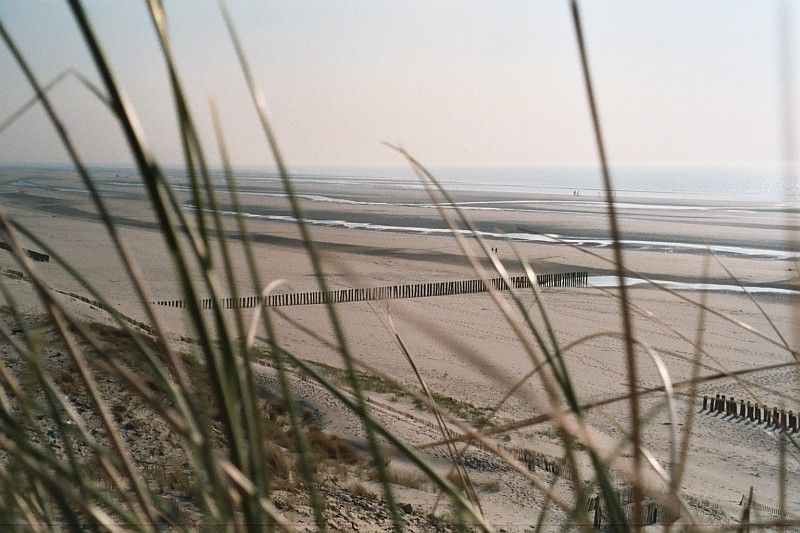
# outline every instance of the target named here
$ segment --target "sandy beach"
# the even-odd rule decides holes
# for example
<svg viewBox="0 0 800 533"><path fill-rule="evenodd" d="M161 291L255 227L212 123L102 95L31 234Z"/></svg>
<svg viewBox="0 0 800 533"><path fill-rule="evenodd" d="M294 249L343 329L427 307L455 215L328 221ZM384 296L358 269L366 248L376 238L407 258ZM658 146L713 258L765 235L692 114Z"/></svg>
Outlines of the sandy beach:
<svg viewBox="0 0 800 533"><path fill-rule="evenodd" d="M727 291L678 290L678 295L641 284L629 290L639 313L634 316L635 337L662 359L674 384L690 378L695 341L702 332L701 376L792 361L779 335L794 340L796 319L791 293L746 295L737 285L799 291L796 256L786 252L788 239L800 239L800 213L780 206L715 199L652 199L630 196L619 201L626 264L632 277L727 286ZM419 386L385 321L390 318L431 390L458 401L463 415L491 410L534 365L488 293L337 304L355 357L417 391ZM425 191L408 183L391 181L380 187L368 187L357 179L300 177L296 185L331 288L362 287L477 278L475 273ZM685 387L676 388L677 433L682 435L688 409L696 412L682 488L694 513L706 523L732 524L741 511L740 500L753 486L757 502L778 508L779 433L751 423L699 412L702 395L720 394L800 412L800 376L795 369L779 369L706 382L698 387L698 397L690 398ZM584 191L579 195L454 190L453 196L513 276L524 273L514 249L539 273L586 271L590 278L614 274L605 203L596 193ZM88 279L121 312L140 321L145 317L92 204L73 172L60 170L7 169L0 174L0 198L7 215L40 237ZM626 369L617 295L615 288L543 288L545 306L561 346L599 334L569 349L565 358L583 404L627 394ZM284 281L281 291L316 290L316 280L278 179L242 179L239 184L242 206L263 282ZM153 299L182 299L165 246L138 179L117 170L96 171L96 179ZM530 525L544 499L542 493L487 453L472 449L468 463L480 483L500 482L481 496L488 521L496 525L518 530ZM284 307L280 343L301 358L339 368L341 359L325 342L334 340L324 305ZM417 447L440 438L430 415L408 399L389 392L370 393L375 415ZM643 412L649 417L643 435L645 448L667 469L670 457L670 420L662 392L642 397ZM359 422L312 384L296 381L325 426L358 445L363 437ZM564 455L554 425L542 422L495 439L501 446L532 449L556 461ZM535 376L496 412L497 426L545 413L549 401ZM627 402L621 401L588 411L588 421L599 435L619 441L629 424ZM233 216L224 216L241 295L255 295ZM35 267L54 289L84 295L88 292L52 259ZM800 517L798 455L789 446L786 470L789 514ZM654 361L643 348L638 354L638 386L644 389L663 385ZM26 281L7 281L24 312L42 313L34 292ZM181 310L159 307L158 312L177 344L186 331ZM69 296L60 296L76 314L91 320L110 321L104 312ZM433 499L425 490L407 489L406 500L423 507ZM704 330L698 333L699 309L692 302L702 301L722 316L706 314ZM186 186L177 187L193 226L196 213ZM234 211L222 181L217 193L222 213ZM491 265L470 237L466 245L485 269ZM0 268L19 269L10 253L0 250ZM446 465L444 449L425 451L437 464ZM561 478L554 486L567 498L569 482ZM261 366L256 374L268 385L272 372ZM522 292L528 309L536 309L532 294ZM631 453L624 449L617 459L623 467ZM295 326L294 322L314 332L317 339ZM552 474L535 471L548 484ZM567 519L554 511L553 523ZM214 239L214 260L221 261ZM734 322L749 324L751 332Z"/></svg>

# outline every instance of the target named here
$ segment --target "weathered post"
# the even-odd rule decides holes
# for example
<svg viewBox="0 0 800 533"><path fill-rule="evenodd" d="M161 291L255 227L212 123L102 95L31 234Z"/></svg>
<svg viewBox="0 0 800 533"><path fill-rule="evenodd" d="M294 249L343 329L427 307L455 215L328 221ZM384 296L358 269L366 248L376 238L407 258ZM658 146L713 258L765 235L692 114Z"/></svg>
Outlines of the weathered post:
<svg viewBox="0 0 800 533"><path fill-rule="evenodd" d="M783 430L788 429L787 414L785 409L781 409L780 414L780 428L785 429Z"/></svg>
<svg viewBox="0 0 800 533"><path fill-rule="evenodd" d="M750 401L748 399L747 404L747 416L750 421L754 421L754 412L753 407Z"/></svg>
<svg viewBox="0 0 800 533"><path fill-rule="evenodd" d="M718 407L717 411L720 413L724 413L726 405L726 399L725 395L721 395L721 397L718 403Z"/></svg>
<svg viewBox="0 0 800 533"><path fill-rule="evenodd" d="M703 395L703 398L702 411L706 411L708 407L708 397L707 395Z"/></svg>
<svg viewBox="0 0 800 533"><path fill-rule="evenodd" d="M743 399L740 399L740 401L739 418L743 418L742 419L746 417L746 408L745 403Z"/></svg>
<svg viewBox="0 0 800 533"><path fill-rule="evenodd" d="M777 408L778 407L773 407L772 419L773 427L779 428L780 427L780 423L779 412Z"/></svg>

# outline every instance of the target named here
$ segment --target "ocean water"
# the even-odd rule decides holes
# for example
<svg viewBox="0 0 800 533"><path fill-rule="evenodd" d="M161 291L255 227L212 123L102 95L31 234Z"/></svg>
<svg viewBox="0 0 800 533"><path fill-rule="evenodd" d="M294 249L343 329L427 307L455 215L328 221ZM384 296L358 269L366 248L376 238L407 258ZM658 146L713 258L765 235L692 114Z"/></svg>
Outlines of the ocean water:
<svg viewBox="0 0 800 533"><path fill-rule="evenodd" d="M666 201L712 200L725 202L750 203L797 204L800 197L800 180L796 177L788 181L779 167L764 165L657 165L641 166L612 166L611 173L616 196L622 199L650 199L662 204ZM595 165L571 166L551 166L528 167L479 166L467 167L430 167L433 173L449 191L525 193L542 193L572 197L576 191L587 200L602 198L604 193L600 169ZM290 169L297 184L311 188L316 184L350 185L389 192L393 189L421 189L421 183L409 166L315 166L294 166ZM272 167L236 167L236 173L240 185L254 185L261 181L274 182L280 179ZM74 169L67 167L5 167L0 170L26 171L44 178L53 175L74 174ZM99 177L136 176L136 170L128 167L95 167L92 172ZM179 167L165 167L166 174L178 183L184 180L184 173ZM215 172L222 179L221 170ZM392 202L389 194L386 201Z"/></svg>
<svg viewBox="0 0 800 533"><path fill-rule="evenodd" d="M797 203L800 179L787 179L779 168L768 166L716 165L712 166L618 166L611 169L612 182L617 198L648 198L656 200L711 200L746 203ZM539 166L535 167L432 167L432 172L448 190L454 191L564 194L571 197L576 190L583 198L601 197L604 191L600 169L595 166ZM337 167L310 166L294 168L293 172L299 182L311 185L315 182L403 188L420 188L419 181L412 170L406 167ZM252 169L241 175L248 179L270 179L274 174L267 169Z"/></svg>
<svg viewBox="0 0 800 533"><path fill-rule="evenodd" d="M625 277L622 282L627 286L651 286L651 283L669 289L677 291L698 291L744 293L748 293L752 295L764 295L783 296L800 294L800 291L778 287L756 286L742 286L731 283L727 284L713 283L685 282L670 280L653 280L649 281L641 278ZM619 279L615 276L589 276L588 283L589 287L604 288L615 288L620 286Z"/></svg>

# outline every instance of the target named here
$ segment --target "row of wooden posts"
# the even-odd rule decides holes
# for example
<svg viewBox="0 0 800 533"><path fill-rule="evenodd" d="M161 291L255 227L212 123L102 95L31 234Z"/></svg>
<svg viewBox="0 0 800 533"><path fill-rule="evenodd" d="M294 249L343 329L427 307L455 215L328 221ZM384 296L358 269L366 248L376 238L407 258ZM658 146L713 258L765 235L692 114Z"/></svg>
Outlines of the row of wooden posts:
<svg viewBox="0 0 800 533"><path fill-rule="evenodd" d="M134 319L123 314L107 305L100 302L75 293L64 291L57 289L51 289L56 292L76 299L112 314L116 313L123 320L142 329L143 330L151 334L155 334L154 328L143 322Z"/></svg>
<svg viewBox="0 0 800 533"><path fill-rule="evenodd" d="M355 288L332 290L323 292L317 291L274 294L266 296L250 296L235 298L223 298L218 301L211 299L200 299L201 309L213 309L253 308L261 305L274 306L306 305L404 298L414 298L487 292L487 286L495 290L508 290L508 285L503 278L492 278L485 282L479 279L412 284L367 288ZM560 273L537 275L537 284L541 287L586 287L588 283L588 272L566 272ZM509 279L513 288L530 288L531 284L528 276L516 276ZM185 300L175 300L162 300L154 303L162 306L186 308Z"/></svg>
<svg viewBox="0 0 800 533"><path fill-rule="evenodd" d="M755 501L748 501L750 500L749 496L743 494L738 505L743 506L747 506L748 504L751 509L761 512L768 513L774 516L779 516L780 514L779 509L769 506L760 503Z"/></svg>
<svg viewBox="0 0 800 533"><path fill-rule="evenodd" d="M604 498L599 494L589 498L587 505L588 511L593 511L593 525L595 529L604 530L625 524L614 524L604 509ZM661 523L664 519L664 506L652 500L644 502L644 522L641 526L646 526ZM617 490L617 498L628 521L631 520L630 504L632 499L631 488L621 490Z"/></svg>
<svg viewBox="0 0 800 533"><path fill-rule="evenodd" d="M781 511L777 508L760 503L753 499L751 502L750 496L746 494L743 494L738 505L744 507L748 506L753 510L763 513L769 514L775 517L781 517ZM784 519L795 522L799 521L797 515L784 511Z"/></svg>
<svg viewBox="0 0 800 533"><path fill-rule="evenodd" d="M532 472L538 469L560 476L563 465L563 461L550 460L530 450L526 449L515 448L512 450L515 458L524 464L528 470Z"/></svg>
<svg viewBox="0 0 800 533"><path fill-rule="evenodd" d="M715 397L703 395L703 405L702 410L711 414L722 414L729 417L742 420L748 420L759 424L763 423L769 428L780 429L789 432L798 432L798 415L791 410L780 409L776 407L769 407L741 399L737 400L733 397L727 397L716 393Z"/></svg>
<svg viewBox="0 0 800 533"><path fill-rule="evenodd" d="M35 250L26 249L25 252L30 258L36 261L43 262L49 262L50 258L49 255L34 251ZM0 249L11 251L11 246L4 242L0 242Z"/></svg>

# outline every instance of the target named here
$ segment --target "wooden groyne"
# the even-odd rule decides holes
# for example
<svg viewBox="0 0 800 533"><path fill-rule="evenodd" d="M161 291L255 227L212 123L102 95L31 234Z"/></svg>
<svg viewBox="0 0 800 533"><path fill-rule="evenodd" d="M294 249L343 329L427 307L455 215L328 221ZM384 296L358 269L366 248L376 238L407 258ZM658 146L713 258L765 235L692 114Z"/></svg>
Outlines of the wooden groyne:
<svg viewBox="0 0 800 533"><path fill-rule="evenodd" d="M38 252L29 249L25 249L25 253L32 259L39 262L49 262L50 258L49 255ZM7 243L0 241L0 248L8 251L12 251L11 247Z"/></svg>
<svg viewBox="0 0 800 533"><path fill-rule="evenodd" d="M216 309L252 308L263 305L276 306L308 305L393 299L429 297L488 292L487 285L495 290L508 290L508 284L501 278L491 278L485 283L479 279L410 284L367 288L353 288L324 291L317 291L271 294L266 297L250 296L235 298L223 298L219 300L207 299L200 300L201 309ZM588 283L588 272L566 272L560 273L536 275L538 287L586 287ZM531 288L531 281L525 276L516 276L509 279L513 288ZM185 300L176 299L152 302L158 305L170 307L185 308Z"/></svg>
<svg viewBox="0 0 800 533"><path fill-rule="evenodd" d="M713 397L704 395L703 399L702 412L714 415L721 415L730 419L750 421L756 424L764 424L766 427L793 433L798 431L798 415L791 410L780 409L776 407L771 407L742 399L737 400L733 397L727 397L723 395L717 394Z"/></svg>
<svg viewBox="0 0 800 533"><path fill-rule="evenodd" d="M135 326L152 335L155 335L155 331L153 327L143 322L139 321L127 316L112 308L96 300L71 292L69 292L53 288L53 291L81 301L102 310L107 312L112 315L118 315L123 320Z"/></svg>

